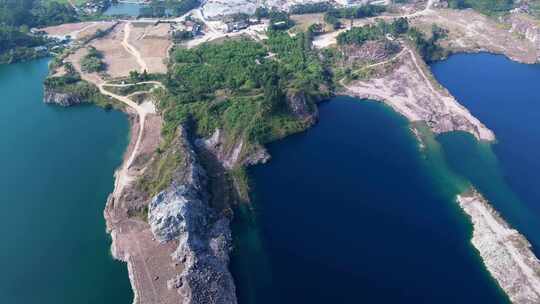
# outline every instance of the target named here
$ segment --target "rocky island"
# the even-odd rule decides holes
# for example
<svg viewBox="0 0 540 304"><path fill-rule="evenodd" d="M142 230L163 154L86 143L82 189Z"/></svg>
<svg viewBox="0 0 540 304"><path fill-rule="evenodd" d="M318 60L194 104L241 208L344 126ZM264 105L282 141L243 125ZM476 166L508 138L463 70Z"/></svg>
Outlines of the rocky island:
<svg viewBox="0 0 540 304"><path fill-rule="evenodd" d="M453 9L454 1L412 0L402 4L385 1L330 1L324 5L317 1L182 1L176 16L69 23L40 29L49 37L71 37L72 43L51 62L49 78L45 82L44 102L67 106L91 101L103 107L122 109L131 119L131 138L122 166L117 170L114 191L109 197L104 212L108 232L112 235L112 256L127 263L135 303L145 304L164 303L237 303L235 284L229 268L232 239L230 225L234 215L234 207L251 201L245 167L269 161L264 145L292 134L306 130L318 121L317 104L337 93L383 102L412 122L424 122L434 134L455 131L469 132L479 141L494 142L496 135L456 100L433 76L427 63L457 52L493 52L523 63L536 63L540 57L540 27L528 9L528 1L521 1L505 14L490 17L477 8ZM538 303L540 299L539 263L525 237L510 227L476 189L457 197L460 208L470 217L474 229L472 241L490 273L513 303ZM323 23L305 21L301 16L307 14L324 15ZM154 15L161 10L151 5Z"/></svg>

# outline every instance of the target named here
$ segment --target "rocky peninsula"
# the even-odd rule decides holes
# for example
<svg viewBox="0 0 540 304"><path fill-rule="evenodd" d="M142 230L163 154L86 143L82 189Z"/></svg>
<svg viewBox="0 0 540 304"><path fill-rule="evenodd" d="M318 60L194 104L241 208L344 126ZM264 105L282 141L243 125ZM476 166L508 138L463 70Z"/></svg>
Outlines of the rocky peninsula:
<svg viewBox="0 0 540 304"><path fill-rule="evenodd" d="M442 133L452 131L462 131L469 132L479 140L488 141L493 141L496 135L490 130L461 105L456 100L450 93L436 82L423 61L415 52L407 47L393 58L380 65L372 66L374 76L344 84L345 93L361 98L371 99L384 102L412 122L423 121L436 133Z"/></svg>
<svg viewBox="0 0 540 304"><path fill-rule="evenodd" d="M484 197L477 191L473 189L466 193L457 196L457 201L462 209L470 218L473 224L473 233L471 242L478 251L487 269L509 297L512 303L525 304L540 303L540 262L531 249L531 245L524 236L514 229L498 214Z"/></svg>

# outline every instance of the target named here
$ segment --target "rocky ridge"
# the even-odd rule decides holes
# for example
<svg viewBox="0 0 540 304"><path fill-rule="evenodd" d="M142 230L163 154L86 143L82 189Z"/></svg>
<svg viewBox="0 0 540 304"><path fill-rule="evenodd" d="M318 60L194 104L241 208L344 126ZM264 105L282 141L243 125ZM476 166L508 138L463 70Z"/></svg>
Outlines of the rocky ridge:
<svg viewBox="0 0 540 304"><path fill-rule="evenodd" d="M180 172L175 172L171 185L165 190L156 195L150 202L148 220L154 237L161 243L177 241L178 245L172 256L173 260L183 263L184 267L183 271L166 282L169 289L176 289L184 296L185 303L204 304L236 303L235 287L232 276L228 269L229 255L232 244L231 232L229 226L229 219L223 215L219 214L208 205L208 195L206 191L206 173L197 160L196 155L185 137L182 137L181 142L186 159L186 168ZM183 129L180 134L186 134Z"/></svg>
<svg viewBox="0 0 540 304"><path fill-rule="evenodd" d="M217 128L211 136L207 138L200 138L195 141L195 145L211 153L216 159L225 169L230 170L239 165L252 165L260 163L266 163L270 158L270 156L264 147L260 145L251 146L251 150L249 153L245 151L246 147L244 139L232 140L232 144L225 131L221 129Z"/></svg>

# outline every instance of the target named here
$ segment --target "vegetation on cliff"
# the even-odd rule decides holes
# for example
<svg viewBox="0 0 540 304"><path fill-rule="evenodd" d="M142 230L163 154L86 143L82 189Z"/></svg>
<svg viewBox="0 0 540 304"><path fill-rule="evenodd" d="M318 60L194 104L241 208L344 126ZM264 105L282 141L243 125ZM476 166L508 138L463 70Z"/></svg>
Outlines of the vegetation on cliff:
<svg viewBox="0 0 540 304"><path fill-rule="evenodd" d="M286 32L270 31L268 40L262 43L246 39L228 40L218 44L207 43L192 49L177 48L171 55L171 60L165 83L167 90L159 89L154 91L164 122L162 130L165 140L158 150L158 156L153 165L155 176L144 176L140 183L144 190L154 193L162 189L170 178L169 167L174 167L175 158L170 155L169 151L179 125L188 125L197 137L209 137L217 129L222 130L223 150L234 150L241 142L238 161L234 163L235 168L230 172L225 180L235 180L237 191L241 196L246 196L247 183L242 167L242 159L254 151L260 145L303 130L313 122L309 119L297 116L291 109L287 98L288 94L301 92L306 107L311 111L315 110L313 104L330 93L330 77L321 61L317 52L311 48L310 36L303 32L291 38Z"/></svg>
<svg viewBox="0 0 540 304"><path fill-rule="evenodd" d="M315 53L311 48L304 34L300 34L293 38L284 32L270 32L268 40L263 44L248 40L230 40L220 44L205 44L195 49L178 49L173 53L171 66L167 76L167 86L170 92L160 98L159 108L163 111L165 120L164 132L171 135L179 124L191 118L195 118L198 135L209 136L216 128L224 128L232 137L243 136L253 142L264 143L280 137L292 130L302 129L301 125L288 111L285 99L286 92L291 89L301 90L314 99L318 97L326 81L324 69Z"/></svg>
<svg viewBox="0 0 540 304"><path fill-rule="evenodd" d="M63 67L65 69L65 73L61 76L49 76L44 82L45 91L55 94L67 94L76 98L77 99L92 102L97 105L104 108L109 109L113 107L119 107L120 105L114 102L114 100L108 98L100 93L97 87L83 80L72 65L70 63L66 63Z"/></svg>

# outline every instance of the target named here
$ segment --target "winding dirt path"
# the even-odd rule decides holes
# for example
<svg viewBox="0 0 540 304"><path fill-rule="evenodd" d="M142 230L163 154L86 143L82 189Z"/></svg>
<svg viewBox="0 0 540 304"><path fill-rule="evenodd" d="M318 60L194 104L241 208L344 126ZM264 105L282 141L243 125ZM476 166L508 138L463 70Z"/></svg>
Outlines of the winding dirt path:
<svg viewBox="0 0 540 304"><path fill-rule="evenodd" d="M113 195L116 199L120 195L125 186L134 180L135 176L133 176L128 172L139 152L145 128L145 124L147 115L155 113L154 109L148 107L144 107L138 104L126 96L119 95L107 90L105 87L124 87L142 84L153 84L162 88L165 86L160 82L156 81L143 81L138 83L128 84L116 84L102 83L98 85L100 93L118 100L122 102L136 112L139 120L139 128L136 142L132 152L124 163L121 169L117 173ZM131 23L127 22L124 28L124 37L121 45L136 59L140 67L141 72L147 71L147 65L138 50L133 46L129 42L131 31Z"/></svg>
<svg viewBox="0 0 540 304"><path fill-rule="evenodd" d="M146 115L148 114L147 110L131 100L129 98L115 94L103 88L108 84L104 83L98 86L100 93L104 95L109 96L122 102L137 112L140 125L136 143L133 150L131 154L120 170L117 173L115 184L115 187L113 195L116 197L120 194L122 189L130 182L134 179L129 173L129 169L135 158L138 153L142 139L145 126Z"/></svg>
<svg viewBox="0 0 540 304"><path fill-rule="evenodd" d="M141 72L148 71L148 67L147 64L142 57L139 51L133 46L129 43L129 39L131 32L131 26L132 26L131 22L127 22L125 26L124 27L124 37L122 42L122 46L133 56L136 58L138 64L139 64Z"/></svg>

